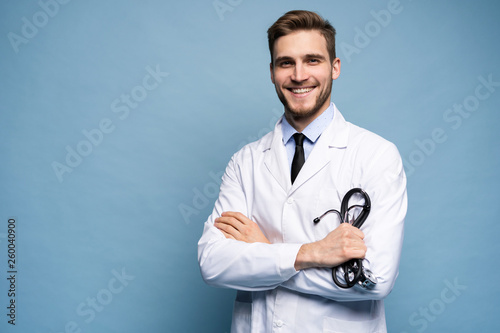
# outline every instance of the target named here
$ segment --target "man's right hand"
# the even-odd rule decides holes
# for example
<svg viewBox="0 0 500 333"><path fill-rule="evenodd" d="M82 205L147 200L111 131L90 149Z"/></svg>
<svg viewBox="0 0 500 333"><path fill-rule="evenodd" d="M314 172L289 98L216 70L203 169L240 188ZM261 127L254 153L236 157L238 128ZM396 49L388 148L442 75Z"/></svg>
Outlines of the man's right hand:
<svg viewBox="0 0 500 333"><path fill-rule="evenodd" d="M347 223L343 223L338 227L330 232L326 237L321 240L311 243L302 245L297 255L294 267L298 270L315 267L335 267L351 259L361 259L365 256L367 248L363 241L364 235L362 231L355 227Z"/></svg>

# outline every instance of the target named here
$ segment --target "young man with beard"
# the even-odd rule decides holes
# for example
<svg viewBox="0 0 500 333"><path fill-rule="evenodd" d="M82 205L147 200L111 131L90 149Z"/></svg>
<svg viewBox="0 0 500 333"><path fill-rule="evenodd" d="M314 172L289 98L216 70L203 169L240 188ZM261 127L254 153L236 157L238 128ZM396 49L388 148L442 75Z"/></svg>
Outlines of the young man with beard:
<svg viewBox="0 0 500 333"><path fill-rule="evenodd" d="M341 63L335 54L335 29L316 13L305 11L290 11L280 18L267 30L271 56L270 73L278 96L284 107L284 115L272 131L259 140L244 147L231 158L223 177L219 197L198 244L198 258L203 278L209 285L238 289L233 313L232 332L387 332L383 300L390 292L397 276L403 237L403 228L406 211L406 180L400 156L395 146L377 135L345 121L341 113L331 101L332 81L339 78ZM347 223L342 223L332 214L316 224L312 220L331 208L339 209L344 195L353 188L361 188L371 197L371 212L361 230ZM352 259L363 259L363 266L373 272L378 282L371 288L363 288L360 284L350 288L340 288L332 279L332 268Z"/></svg>

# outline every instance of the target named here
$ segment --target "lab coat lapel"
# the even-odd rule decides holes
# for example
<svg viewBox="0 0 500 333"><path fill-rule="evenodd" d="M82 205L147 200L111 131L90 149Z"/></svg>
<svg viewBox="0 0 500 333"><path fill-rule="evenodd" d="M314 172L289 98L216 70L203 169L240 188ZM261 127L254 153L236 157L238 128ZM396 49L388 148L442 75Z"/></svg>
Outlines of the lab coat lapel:
<svg viewBox="0 0 500 333"><path fill-rule="evenodd" d="M336 163L331 158L332 149L345 149L347 146L349 132L349 128L347 123L337 108L335 106L334 113L334 117L332 121L319 138L297 177L291 188L291 193L293 192L317 173L323 168L330 163Z"/></svg>
<svg viewBox="0 0 500 333"><path fill-rule="evenodd" d="M290 173L288 165L288 159L285 148L283 143L281 125L282 117L277 123L274 130L272 139L269 143L264 152L265 154L264 163L269 171L285 192L288 192L291 186Z"/></svg>

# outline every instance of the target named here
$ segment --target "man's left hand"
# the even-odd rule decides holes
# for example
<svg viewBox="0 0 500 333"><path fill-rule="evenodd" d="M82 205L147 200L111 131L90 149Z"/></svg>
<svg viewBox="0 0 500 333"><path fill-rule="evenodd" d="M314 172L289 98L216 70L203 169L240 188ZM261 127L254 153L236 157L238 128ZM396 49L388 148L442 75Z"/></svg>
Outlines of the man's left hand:
<svg viewBox="0 0 500 333"><path fill-rule="evenodd" d="M223 232L226 238L228 238L249 243L260 242L270 244L269 240L264 235L257 224L239 212L223 212L220 217L216 218L215 221L214 226Z"/></svg>

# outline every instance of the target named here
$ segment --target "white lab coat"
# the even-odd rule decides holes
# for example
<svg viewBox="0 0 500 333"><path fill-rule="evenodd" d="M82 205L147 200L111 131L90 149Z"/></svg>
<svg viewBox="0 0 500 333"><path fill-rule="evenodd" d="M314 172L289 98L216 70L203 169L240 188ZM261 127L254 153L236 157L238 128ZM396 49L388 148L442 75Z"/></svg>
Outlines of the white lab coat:
<svg viewBox="0 0 500 333"><path fill-rule="evenodd" d="M238 289L233 312L232 332L386 332L385 316L383 300L390 292L397 276L403 237L403 228L407 205L406 180L400 155L393 144L374 134L345 121L336 107L333 120L318 140L292 186L285 147L282 141L281 119L277 122L275 129L259 140L245 146L232 157L223 176L219 197L212 213L205 224L203 234L198 245L198 258L203 278L209 285ZM330 269L315 268L296 271L293 264L301 244L320 240L340 224L335 214L330 214L315 226L313 219L331 208L339 209L345 192L359 186L369 194L372 204L371 212L361 229L364 233L367 250L364 266L370 268L379 281L374 290L365 290L357 286L350 289L339 288L333 282ZM214 219L225 211L239 211L257 223L272 244L248 243L227 239L214 225Z"/></svg>

